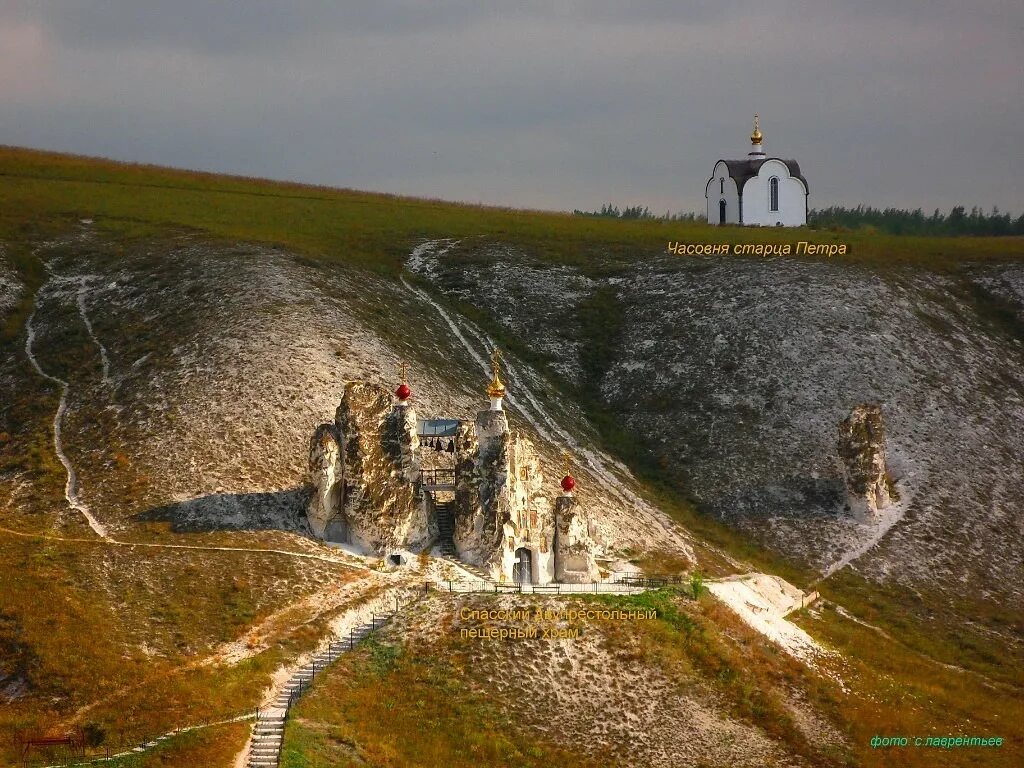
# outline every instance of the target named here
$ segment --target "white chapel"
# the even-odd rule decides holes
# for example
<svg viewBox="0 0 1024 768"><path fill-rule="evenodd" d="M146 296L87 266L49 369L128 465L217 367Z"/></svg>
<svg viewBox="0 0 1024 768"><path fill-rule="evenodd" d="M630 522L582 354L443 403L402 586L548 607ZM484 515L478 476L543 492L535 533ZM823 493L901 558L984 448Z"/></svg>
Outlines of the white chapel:
<svg viewBox="0 0 1024 768"><path fill-rule="evenodd" d="M807 182L796 161L767 156L763 147L763 136L760 129L758 116L754 115L754 130L750 137L751 149L745 160L719 160L715 165L713 173L706 185L707 219L710 224L735 224L755 226L802 226L807 224L808 197L809 193Z"/></svg>

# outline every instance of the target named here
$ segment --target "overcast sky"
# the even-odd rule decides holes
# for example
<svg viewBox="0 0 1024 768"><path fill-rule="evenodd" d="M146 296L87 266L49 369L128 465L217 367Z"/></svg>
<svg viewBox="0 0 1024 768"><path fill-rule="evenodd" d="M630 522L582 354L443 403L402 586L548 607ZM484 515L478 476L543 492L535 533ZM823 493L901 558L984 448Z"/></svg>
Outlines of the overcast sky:
<svg viewBox="0 0 1024 768"><path fill-rule="evenodd" d="M945 209L957 203L1024 211L1024 3L1019 0L765 0L761 2L582 0L287 2L192 0L0 0L0 142L170 165L475 202L553 209L594 208L606 202L649 205L654 211L704 210L703 187L716 159L746 156L753 112L760 112L767 154L798 159L810 185L812 207L859 203Z"/></svg>

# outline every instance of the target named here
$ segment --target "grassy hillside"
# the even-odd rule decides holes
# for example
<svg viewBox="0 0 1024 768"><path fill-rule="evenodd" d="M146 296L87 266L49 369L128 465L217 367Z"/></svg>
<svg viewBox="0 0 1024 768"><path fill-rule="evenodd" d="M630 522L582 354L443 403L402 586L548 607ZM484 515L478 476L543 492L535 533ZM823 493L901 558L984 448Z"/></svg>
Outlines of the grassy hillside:
<svg viewBox="0 0 1024 768"><path fill-rule="evenodd" d="M706 766L805 765L824 766L1010 766L1018 764L1020 702L1007 699L1008 689L991 687L984 679L907 654L898 641L842 617L831 607L804 612L801 621L853 653L842 659L822 658L811 669L787 656L707 596L696 601L677 592L663 591L630 597L584 598L569 605L658 611L656 621L577 624L581 637L567 642L538 639L502 641L462 637L460 630L475 624L462 618L462 609L521 608L555 610L566 605L555 599L438 595L322 675L296 709L286 731L283 765L292 768L319 766L523 765L624 766L687 764ZM870 742L875 735L959 736L959 732L1005 736L1006 748L941 754L937 749L872 749ZM522 627L497 621L492 627ZM996 697L1006 706L989 706ZM727 712L731 725L718 718Z"/></svg>
<svg viewBox="0 0 1024 768"><path fill-rule="evenodd" d="M612 279L664 257L666 243L845 242L845 264L947 273L965 264L1021 261L1021 238L906 238L863 233L718 228L699 224L610 220L475 206L124 164L16 148L0 148L0 295L7 269L20 286L9 309L0 301L0 567L6 575L0 589L0 728L90 726L130 738L153 735L189 720L213 719L254 705L273 670L315 644L343 603L319 604L339 586L365 578L334 561L299 559L318 548L290 530L253 517L249 526L190 528L179 501L195 501L197 519L212 508L225 519L292 496L310 424L332 413L343 374L388 375L401 355L417 367L417 396L458 413L475 403L473 359L445 341L437 318L401 288L398 278L411 249L426 239L462 239L450 258L461 267L493 266L492 246L513 243L541 267L570 266L583 275ZM870 664L854 663L858 699L846 709L826 680L806 677L719 608L681 604L685 615L636 637L612 637L644 648L632 661L645 664L659 654L708 685L746 725L762 729L797 757L819 756L772 691L790 685L811 690L814 707L842 725L857 756L863 739L888 722L877 708L901 709L900 727L949 729L969 718L1019 740L1019 672L1005 667L999 647L1016 636L1015 613L995 616L1007 632L963 639L956 624L938 633L906 615L903 597L850 572L829 586L829 596L880 627L868 628L830 611L803 618L807 627ZM590 435L645 477L640 492L708 542L803 585L812 577L805 563L785 562L689 503L668 462L595 397L586 396L608 371L626 323L610 289L585 299L569 327L582 345L580 386L524 335L503 327L497 311L433 293L548 375L544 404L571 420L579 406L601 434ZM497 735L507 714L482 704L479 689L439 682L450 661L376 651L352 658L353 681L324 681L375 708L378 684L396 697L383 718L400 716L422 746L452 757L459 742L475 743L464 722L440 719L425 733L415 722L420 713L398 699L404 669L425 700L449 694L478 731ZM26 320L36 308L37 356L47 371L70 382L72 397L64 422L67 452L83 477L88 498L116 529L118 541L100 541L66 503L64 469L54 453L53 426L62 388L38 375L24 355ZM338 739L338 702L312 698L294 738L309 750L294 765L315 764L309 754L353 755L353 740L388 742L372 722L350 718ZM503 760L575 759L584 766L598 758L570 754L527 729L478 748ZM146 760L166 766L230 754L209 732L173 741ZM75 302L86 302L118 376L106 383L99 354ZM1020 322L1012 309L987 303L985 318L999 333L1014 333ZM236 665L198 664L239 643L252 653ZM700 550L698 560L717 575L733 568L718 552ZM939 662L971 668L948 690L932 683L950 670ZM983 715L988 696L1013 715L1000 722ZM241 745L244 728L220 728L232 745ZM412 760L401 744L385 747L397 762ZM821 759L858 761L845 746ZM652 566L679 567L667 552ZM395 324L403 315L417 334Z"/></svg>
<svg viewBox="0 0 1024 768"><path fill-rule="evenodd" d="M419 239L479 237L513 241L554 262L584 264L595 249L627 256L664 251L669 240L698 243L793 243L806 237L815 242L847 242L851 261L941 263L958 260L1024 258L1021 238L913 238L864 233L813 233L783 229L720 228L698 223L608 220L557 213L494 208L168 169L0 146L0 232L44 231L79 217L98 217L100 226L116 229L120 234L143 235L171 226L195 227L221 237L278 244L316 256L339 260L397 274L411 246Z"/></svg>
<svg viewBox="0 0 1024 768"><path fill-rule="evenodd" d="M846 735L826 716L817 719L811 712L837 708L836 687L820 680L750 631L708 597L696 602L677 593L660 592L632 597L585 598L574 600L437 595L401 619L403 625L346 657L317 680L312 693L301 701L287 729L284 765L291 768L316 765L463 766L642 766L663 764L732 765L845 765L850 752ZM657 610L658 619L632 622L537 623L536 627L574 627L580 637L564 642L537 637L508 642L463 637L460 630L479 626L462 615L463 610L503 609L553 610L597 608ZM519 628L525 624L496 621L489 626ZM792 696L795 689L811 691L807 699Z"/></svg>

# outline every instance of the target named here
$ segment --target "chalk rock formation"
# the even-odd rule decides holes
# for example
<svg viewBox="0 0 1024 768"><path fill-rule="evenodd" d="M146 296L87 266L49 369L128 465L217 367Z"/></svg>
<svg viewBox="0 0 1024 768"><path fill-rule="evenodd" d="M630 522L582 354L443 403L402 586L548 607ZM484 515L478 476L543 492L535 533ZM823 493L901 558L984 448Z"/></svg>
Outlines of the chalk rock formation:
<svg viewBox="0 0 1024 768"><path fill-rule="evenodd" d="M310 479L313 490L307 513L313 533L331 540L344 541L377 551L397 546L413 548L427 545L430 537L425 506L417 496L413 482L418 471L416 456L418 447L416 414L410 405L393 406L390 393L381 387L363 382L349 382L338 408L334 424L323 425L315 432L310 448Z"/></svg>
<svg viewBox="0 0 1024 768"><path fill-rule="evenodd" d="M421 549L436 541L443 551L451 544L461 560L486 568L496 581L548 584L557 577L565 581L592 581L599 576L594 554L602 549L572 496L559 497L558 532L551 495L546 489L539 454L530 439L511 431L500 398L492 397L492 408L479 412L474 423L453 421L454 487L434 473L420 477L422 455L419 440L421 425L407 398L394 405L390 394L380 387L362 382L348 383L333 423L319 426L310 442L310 497L307 514L313 534L331 541L346 542L379 552L394 548ZM439 421L427 419L424 424L434 428Z"/></svg>
<svg viewBox="0 0 1024 768"><path fill-rule="evenodd" d="M309 454L309 464L312 492L308 502L307 517L312 533L319 538L332 538L327 530L329 522L334 518L340 508L340 499L343 489L342 480L341 439L335 424L324 424L318 427L310 441Z"/></svg>
<svg viewBox="0 0 1024 768"><path fill-rule="evenodd" d="M475 437L459 447L459 480L456 492L456 526L454 538L460 557L486 567L497 580L513 580L513 566L522 549L528 549L530 581L550 581L550 546L551 530L544 530L545 523L550 529L550 505L542 493L542 476L536 451L528 439L510 434L506 413L501 410L485 410L478 414L475 425Z"/></svg>
<svg viewBox="0 0 1024 768"><path fill-rule="evenodd" d="M525 570L522 580L537 583L547 583L553 579L553 556L554 528L550 499L543 492L543 476L538 455L531 441L517 433L508 443L508 469L505 486L496 501L496 518L501 524L503 546L498 548L492 561L492 569L499 579L515 580L517 564Z"/></svg>
<svg viewBox="0 0 1024 768"><path fill-rule="evenodd" d="M591 536L589 526L575 497L563 495L555 501L555 519L557 527L555 546L557 552L554 565L555 580L561 582L590 582L600 579L599 568L595 559L595 553L600 549Z"/></svg>
<svg viewBox="0 0 1024 768"><path fill-rule="evenodd" d="M472 427L467 424L461 424L456 441L456 485L454 510L455 522L453 540L460 557L481 566L489 560L493 549L500 545L500 531L493 518L489 520L485 510L490 504L483 501L494 496L493 486L505 482L501 470L505 465L506 449L503 440L485 440L488 449L486 459L481 457L479 445ZM481 478L486 482L486 488L482 487Z"/></svg>
<svg viewBox="0 0 1024 768"><path fill-rule="evenodd" d="M470 508L457 511L457 517L473 519L474 538L479 540L456 541L457 546L462 542L467 549L474 549L478 543L492 550L502 535L502 526L508 514L508 489L511 439L506 413L501 410L486 410L479 413L476 420L477 455L472 470L472 481L476 489L476 499L471 501Z"/></svg>
<svg viewBox="0 0 1024 768"><path fill-rule="evenodd" d="M544 488L544 478L538 454L531 441L519 434L510 433L505 412L498 410L485 410L478 414L475 426L475 440L468 440L460 447L459 482L456 491L456 527L454 539L460 557L485 567L496 580L505 582L524 581L534 583L548 583L555 578L555 530L552 503ZM589 574L589 570L585 567L566 570L567 580L585 580L581 574ZM575 543L575 535L566 539Z"/></svg>
<svg viewBox="0 0 1024 768"><path fill-rule="evenodd" d="M887 506L898 497L886 466L885 433L880 406L875 403L855 406L848 418L839 424L838 452L841 461L850 509L858 513L875 513Z"/></svg>

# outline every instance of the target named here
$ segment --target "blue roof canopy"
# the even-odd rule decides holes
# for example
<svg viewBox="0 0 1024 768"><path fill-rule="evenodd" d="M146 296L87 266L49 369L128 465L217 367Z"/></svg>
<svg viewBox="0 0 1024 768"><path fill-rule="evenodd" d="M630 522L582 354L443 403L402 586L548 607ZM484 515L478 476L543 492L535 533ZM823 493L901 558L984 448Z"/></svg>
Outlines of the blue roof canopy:
<svg viewBox="0 0 1024 768"><path fill-rule="evenodd" d="M418 426L419 435L427 437L453 437L457 434L457 430L460 423L457 419L418 419Z"/></svg>

